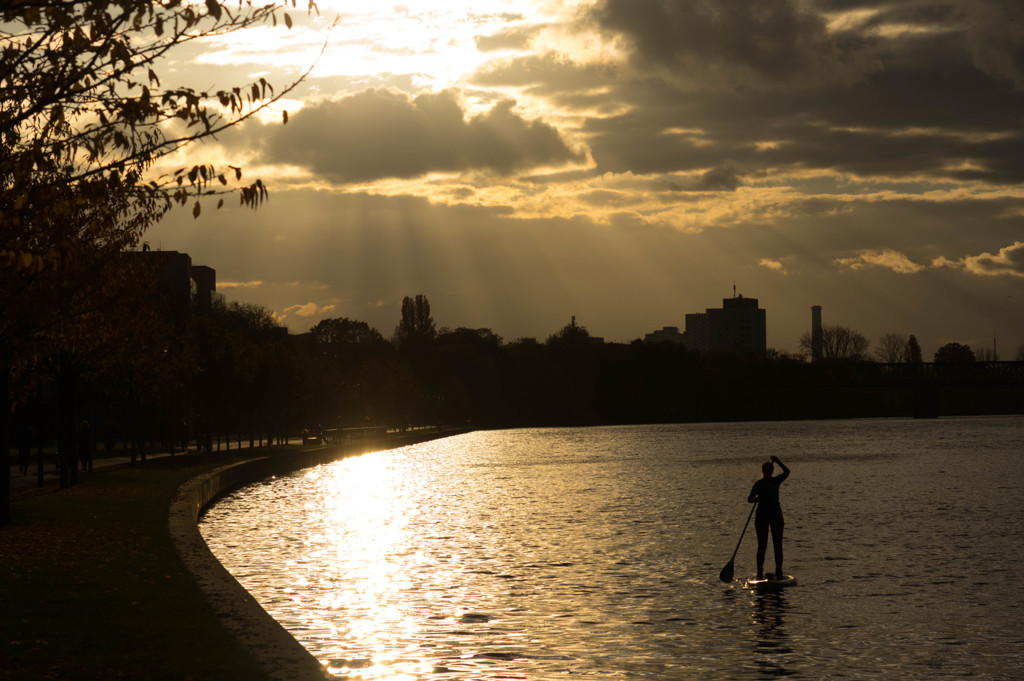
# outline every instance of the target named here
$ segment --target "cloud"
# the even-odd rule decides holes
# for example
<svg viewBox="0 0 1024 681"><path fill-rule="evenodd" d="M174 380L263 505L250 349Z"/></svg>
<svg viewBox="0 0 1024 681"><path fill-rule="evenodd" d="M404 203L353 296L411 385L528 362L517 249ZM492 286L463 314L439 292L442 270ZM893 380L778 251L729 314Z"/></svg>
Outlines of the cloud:
<svg viewBox="0 0 1024 681"><path fill-rule="evenodd" d="M261 280L251 280L253 281L217 282L218 289L252 288L256 288L262 286L264 282Z"/></svg>
<svg viewBox="0 0 1024 681"><path fill-rule="evenodd" d="M301 166L336 183L365 182L386 178L415 178L434 172L460 172L480 170L506 175L522 169L580 161L580 157L564 142L555 128L541 121L524 119L513 111L514 101L503 100L484 113L468 118L453 93L423 94L414 98L386 90L368 90L353 96L312 104L295 113L288 125L264 129L263 133L269 135L265 150L267 160Z"/></svg>
<svg viewBox="0 0 1024 681"><path fill-rule="evenodd" d="M1017 89L1024 88L1024 5L1017 0L977 0L964 3L958 8L962 14L966 28L965 43L977 67L995 77L1010 83Z"/></svg>
<svg viewBox="0 0 1024 681"><path fill-rule="evenodd" d="M858 270L870 266L882 267L901 274L910 274L922 271L925 267L912 261L903 254L890 249L870 250L860 252L856 257L835 259L834 263L853 270Z"/></svg>
<svg viewBox="0 0 1024 681"><path fill-rule="evenodd" d="M788 274L788 271L783 263L779 260L766 258L762 258L759 263L760 266L784 275Z"/></svg>
<svg viewBox="0 0 1024 681"><path fill-rule="evenodd" d="M722 167L712 169L684 184L669 182L669 189L676 191L735 191L741 184L737 171L732 168Z"/></svg>
<svg viewBox="0 0 1024 681"><path fill-rule="evenodd" d="M477 49L483 52L510 49L520 50L527 48L535 35L544 28L540 25L531 25L527 26L516 26L494 34L483 36L476 36L474 39Z"/></svg>
<svg viewBox="0 0 1024 681"><path fill-rule="evenodd" d="M588 83L586 90L563 89L559 105L577 105L587 116L582 126L599 172L663 173L713 168L733 162L749 175L757 170L816 169L866 178L910 178L928 181L1014 185L1024 182L1024 138L1018 122L1024 96L1024 4L1006 1L885 3L851 0L804 3L793 0L765 0L756 6L707 0L602 0L595 5L591 17L607 34L623 39L633 68L603 73L589 65L576 67ZM545 92L543 82L563 84L571 80L564 62L560 71L535 63L503 69L506 78L550 79L531 85L533 91ZM594 76L604 76L605 90L593 86ZM991 45L982 38L987 32L1000 37ZM672 133L684 126L690 134Z"/></svg>
<svg viewBox="0 0 1024 681"><path fill-rule="evenodd" d="M1024 277L1024 242L1015 241L1012 245L1002 248L996 254L984 253L974 256L968 256L958 260L951 260L944 258L938 258L934 264L939 267L950 267L956 269L961 269L972 274L983 276L1003 276Z"/></svg>
<svg viewBox="0 0 1024 681"><path fill-rule="evenodd" d="M819 70L823 63L838 62L837 47L822 16L806 9L793 0L760 0L756 3L712 2L705 0L601 0L593 10L594 19L605 30L622 36L628 43L639 66L646 68L657 67L677 72L684 79L697 74L726 73L750 82L769 80L778 81L805 76Z"/></svg>
<svg viewBox="0 0 1024 681"><path fill-rule="evenodd" d="M321 306L314 302L294 305L284 308L282 316L294 315L299 317L306 318L325 314L335 310L336 306L332 304Z"/></svg>

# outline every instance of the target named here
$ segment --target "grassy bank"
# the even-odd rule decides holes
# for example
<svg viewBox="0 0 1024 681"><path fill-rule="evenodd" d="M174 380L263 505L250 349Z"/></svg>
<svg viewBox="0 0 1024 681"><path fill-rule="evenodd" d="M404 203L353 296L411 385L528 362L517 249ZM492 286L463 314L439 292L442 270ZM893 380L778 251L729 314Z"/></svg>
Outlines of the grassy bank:
<svg viewBox="0 0 1024 681"><path fill-rule="evenodd" d="M13 525L0 527L0 679L125 679L181 681L191 679L258 680L266 676L224 630L178 558L167 529L167 511L178 486L208 469L243 458L233 453L206 457L188 456L151 460L144 465L84 474L79 484L69 489L16 497L12 505ZM244 450L244 459L265 454L272 449Z"/></svg>

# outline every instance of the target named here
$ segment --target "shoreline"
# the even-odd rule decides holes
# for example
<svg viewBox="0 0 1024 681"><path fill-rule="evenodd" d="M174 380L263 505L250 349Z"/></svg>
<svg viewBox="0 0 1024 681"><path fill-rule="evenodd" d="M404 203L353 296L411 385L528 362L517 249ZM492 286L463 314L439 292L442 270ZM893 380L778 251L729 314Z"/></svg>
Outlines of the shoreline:
<svg viewBox="0 0 1024 681"><path fill-rule="evenodd" d="M270 616L213 555L199 531L198 522L205 510L224 495L242 486L277 475L372 452L389 450L467 432L464 428L439 431L412 432L386 438L335 445L326 445L229 464L195 477L179 488L169 510L168 529L178 555L224 627L274 681L322 681L333 678L322 664L278 622Z"/></svg>

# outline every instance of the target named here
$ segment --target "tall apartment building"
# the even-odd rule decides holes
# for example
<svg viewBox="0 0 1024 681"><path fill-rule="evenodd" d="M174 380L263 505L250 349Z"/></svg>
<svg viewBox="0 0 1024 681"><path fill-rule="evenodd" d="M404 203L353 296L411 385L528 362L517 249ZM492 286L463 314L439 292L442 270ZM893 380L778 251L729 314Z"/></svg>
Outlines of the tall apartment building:
<svg viewBox="0 0 1024 681"><path fill-rule="evenodd" d="M195 312L206 313L210 311L213 299L216 295L216 270L206 266L194 265L191 258L188 254L175 251L147 251L126 252L122 255L141 268L141 275L153 277L161 294L166 297L171 313L179 320L189 319Z"/></svg>
<svg viewBox="0 0 1024 681"><path fill-rule="evenodd" d="M762 355L767 351L766 334L766 311L759 308L757 299L739 296L723 299L722 308L709 308L703 313L686 314L685 342L689 348L703 353L734 348L743 348Z"/></svg>

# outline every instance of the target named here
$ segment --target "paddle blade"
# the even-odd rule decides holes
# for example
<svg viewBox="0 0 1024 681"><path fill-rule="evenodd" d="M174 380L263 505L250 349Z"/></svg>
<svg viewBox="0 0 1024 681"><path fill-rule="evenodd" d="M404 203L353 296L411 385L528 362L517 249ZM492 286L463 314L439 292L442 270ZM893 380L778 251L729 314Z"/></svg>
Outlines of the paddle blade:
<svg viewBox="0 0 1024 681"><path fill-rule="evenodd" d="M729 583L733 580L734 572L734 564L731 559L730 562L724 567L720 573L719 577L721 581L725 583Z"/></svg>

